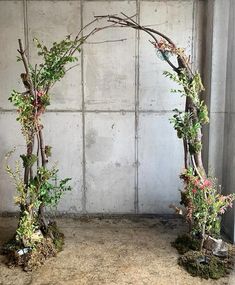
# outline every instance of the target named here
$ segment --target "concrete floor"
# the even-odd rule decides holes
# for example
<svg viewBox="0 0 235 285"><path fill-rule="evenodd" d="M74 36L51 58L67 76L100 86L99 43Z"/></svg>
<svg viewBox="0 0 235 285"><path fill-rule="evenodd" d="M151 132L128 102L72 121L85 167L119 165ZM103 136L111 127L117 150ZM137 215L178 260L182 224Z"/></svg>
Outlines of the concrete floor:
<svg viewBox="0 0 235 285"><path fill-rule="evenodd" d="M185 225L179 219L149 218L133 218L129 219L125 218L101 219L97 218L75 219L64 218L58 219L58 223L65 235L65 241L64 250L55 258L50 259L40 268L33 272L24 272L18 268L10 269L4 265L4 257L0 255L0 285L8 285L12 284L23 285L29 284L38 285L74 285L78 284L99 285L97 284L118 285L126 284L137 285L143 284L150 285L186 285L195 284L213 285L224 284L235 285L235 279L234 274L218 281L208 280L201 280L200 278L192 277L180 267L177 264L178 255L175 249L171 247L170 242L174 240L177 235L186 231ZM0 245L13 234L17 221L15 218L5 218L0 217Z"/></svg>

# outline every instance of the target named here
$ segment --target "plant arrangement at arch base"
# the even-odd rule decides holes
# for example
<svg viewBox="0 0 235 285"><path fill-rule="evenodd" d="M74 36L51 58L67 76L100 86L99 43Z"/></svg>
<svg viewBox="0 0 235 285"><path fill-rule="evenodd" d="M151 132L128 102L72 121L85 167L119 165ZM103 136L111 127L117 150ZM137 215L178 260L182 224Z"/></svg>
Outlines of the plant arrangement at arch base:
<svg viewBox="0 0 235 285"><path fill-rule="evenodd" d="M200 276L206 279L210 278L214 279L218 279L227 275L233 269L234 257L234 247L231 245L223 241L220 236L221 224L221 217L227 209L232 207L235 196L232 194L225 196L221 194L215 179L209 177L202 180L197 176L194 175L192 168L184 170L180 177L183 180L185 187L181 192L181 204L185 206L185 211L181 210L181 214L183 214L189 226L189 233L179 236L172 244L178 251L182 255L179 259L179 264L183 266L188 272L194 276Z"/></svg>
<svg viewBox="0 0 235 285"><path fill-rule="evenodd" d="M183 215L189 226L189 230L188 234L179 236L172 244L178 251L182 255L179 259L179 264L185 268L188 272L194 276L199 276L206 279L210 278L214 279L218 279L227 275L233 269L234 257L234 247L225 242L221 238L221 223L222 215L226 212L228 208L232 208L235 198L235 194L221 195L221 188L216 179L207 175L204 169L201 157L202 143L202 138L201 129L203 125L209 123L208 113L206 105L200 98L200 92L204 90L199 73L189 75L185 68L178 73L164 72L165 76L169 78L179 85L182 89L172 90L172 93L177 93L186 98L186 106L185 111L174 110L175 113L170 120L177 132L177 137L183 140L185 155L185 168L180 175L184 187L181 191L181 204L184 208L177 207L173 205L169 205L178 213Z"/></svg>
<svg viewBox="0 0 235 285"><path fill-rule="evenodd" d="M54 84L63 78L67 71L74 67L73 62L77 61L75 54L80 52L80 47L89 35L80 37L80 32L75 39L71 39L69 35L63 40L59 42L54 42L51 48L48 48L39 41L35 39L38 55L41 60L41 64L32 66L29 61L20 39L19 42L19 56L17 61L23 63L25 71L20 75L25 88L25 92L20 92L13 90L9 99L12 104L17 108L17 120L20 124L22 133L26 143L26 153L21 155L19 160L16 161L15 166L11 166L9 159L13 152L13 150L6 155L6 170L12 179L16 188L15 204L19 206L20 212L19 220L16 232L12 239L3 246L2 250L8 257L8 264L22 266L24 270L31 270L44 262L46 258L53 256L62 249L64 236L59 230L54 221L49 221L45 214L45 207L56 207L64 193L72 189L69 184L71 179L67 178L59 180L57 176L58 172L56 166L48 168L48 161L51 155L52 147L44 143L43 126L41 118L50 104L50 91Z"/></svg>
<svg viewBox="0 0 235 285"><path fill-rule="evenodd" d="M178 137L183 140L185 168L180 176L185 188L181 191L181 204L185 208L180 208L173 205L169 205L178 213L183 215L189 226L189 233L178 237L172 244L178 251L182 255L179 259L179 264L183 266L188 272L194 276L199 276L205 278L219 279L229 273L233 266L233 247L222 240L220 236L221 228L221 218L228 208L232 208L235 198L235 194L221 195L221 188L218 184L216 179L207 175L204 168L202 160L202 126L209 123L208 112L207 107L199 95L204 89L199 72L193 73L183 49L177 49L165 40L156 45L158 51L165 53L165 57L176 55L180 64L174 73L165 70L164 75L169 78L181 88L170 90L186 98L186 103L184 112L174 108L174 114L170 121L173 125Z"/></svg>
<svg viewBox="0 0 235 285"><path fill-rule="evenodd" d="M206 279L210 278L214 279L218 279L228 274L233 267L233 247L223 241L220 237L222 215L226 212L228 208L232 208L235 198L235 194L221 195L221 188L218 184L216 179L207 175L204 169L201 157L202 145L202 134L201 130L203 125L209 123L207 107L200 97L200 93L204 90L199 73L193 74L189 68L181 68L179 72L175 74L167 71L163 73L182 88L171 91L177 93L186 98L186 104L185 111L174 110L175 113L170 120L177 132L177 136L183 141L185 156L185 168L180 176L185 188L181 192L181 203L184 207L184 209L170 205L173 208L184 217L189 226L189 233L178 237L172 244L182 255L179 259L179 264L183 266L188 272L194 276L200 276ZM169 53L169 46L166 47Z"/></svg>

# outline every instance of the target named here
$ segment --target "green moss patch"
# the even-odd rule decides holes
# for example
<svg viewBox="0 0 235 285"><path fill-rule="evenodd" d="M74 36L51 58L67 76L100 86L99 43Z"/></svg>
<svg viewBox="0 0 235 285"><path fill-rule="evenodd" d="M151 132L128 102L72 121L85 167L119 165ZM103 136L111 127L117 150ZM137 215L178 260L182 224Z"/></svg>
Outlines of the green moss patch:
<svg viewBox="0 0 235 285"><path fill-rule="evenodd" d="M222 260L212 255L207 255L200 253L202 252L194 251L189 251L179 258L179 264L185 268L192 276L199 276L205 279L218 279L225 276L229 273L228 263L227 260Z"/></svg>
<svg viewBox="0 0 235 285"><path fill-rule="evenodd" d="M180 254L184 254L189 251L191 250L195 251L200 250L200 242L202 242L198 239L196 239L192 238L189 234L185 234L176 238L176 240L170 244L175 248L176 248L179 253Z"/></svg>
<svg viewBox="0 0 235 285"><path fill-rule="evenodd" d="M48 227L48 233L52 236L54 245L56 249L57 253L58 252L62 251L64 243L64 234L60 232L59 228L58 228L56 223L54 222L52 223L50 223Z"/></svg>
<svg viewBox="0 0 235 285"><path fill-rule="evenodd" d="M11 267L14 266L18 266L22 267L26 271L30 271L38 267L44 263L46 259L56 256L57 252L61 251L63 248L64 240L64 236L59 230L55 222L49 224L47 232L40 241L35 244L32 248L28 247L24 247L22 244L17 241L15 237L14 237L2 246L1 253L7 255L7 265Z"/></svg>

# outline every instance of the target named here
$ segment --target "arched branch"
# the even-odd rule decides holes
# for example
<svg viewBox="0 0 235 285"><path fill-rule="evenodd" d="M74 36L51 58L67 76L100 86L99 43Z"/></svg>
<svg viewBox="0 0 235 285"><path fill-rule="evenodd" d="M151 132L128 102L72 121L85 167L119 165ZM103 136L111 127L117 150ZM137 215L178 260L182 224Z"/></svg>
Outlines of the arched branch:
<svg viewBox="0 0 235 285"><path fill-rule="evenodd" d="M188 57L185 54L183 49L177 48L175 43L166 35L154 29L141 25L134 20L135 15L130 17L123 13L121 13L122 17L115 15L109 15L95 16L95 19L106 19L108 22L113 24L113 27L127 27L142 31L146 33L151 37L153 41L150 41L154 46L160 53L163 59L178 75L180 77L182 73L186 74L189 81L193 80L194 74L190 65ZM196 169L194 170L203 177L205 176L205 172L202 160L202 155L201 150L192 155L193 159L192 167ZM192 122L196 122L198 118L197 109L191 97L190 96L186 96L185 107L185 112L189 112L193 114ZM189 146L189 142L185 139L183 139L185 168L188 168ZM198 143L201 143L202 137L201 127L197 132L197 137L196 139ZM168 53L175 56L178 64L177 67L168 57ZM184 91L187 95L187 90Z"/></svg>

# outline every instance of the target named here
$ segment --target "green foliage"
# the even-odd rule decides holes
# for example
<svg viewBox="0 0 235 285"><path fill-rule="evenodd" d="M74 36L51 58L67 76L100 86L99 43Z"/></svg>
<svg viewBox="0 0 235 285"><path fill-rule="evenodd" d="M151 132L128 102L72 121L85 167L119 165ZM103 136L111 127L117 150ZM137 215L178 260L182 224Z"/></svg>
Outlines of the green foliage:
<svg viewBox="0 0 235 285"><path fill-rule="evenodd" d="M186 199L184 199L184 203L187 209L191 216L190 218L192 223L192 232L196 234L200 233L201 235L203 232L203 228L205 228L205 233L216 236L220 234L220 218L222 214L224 214L228 207L232 207L232 204L235 199L235 194L231 194L226 196L220 194L217 187L216 182L211 178L206 178L202 179L197 176L195 176L192 169L189 169L182 173L181 177L184 181L186 186L183 192Z"/></svg>
<svg viewBox="0 0 235 285"><path fill-rule="evenodd" d="M38 130L39 120L40 115L46 111L46 107L50 105L50 95L48 94L49 90L53 85L64 77L66 73L66 66L70 63L77 61L79 59L74 55L75 51L80 52L80 47L83 42L83 38L79 39L71 40L69 35L65 39L59 42L54 42L52 47L48 48L39 41L40 40L35 39L36 46L38 50L38 54L43 60L39 67L36 64L35 66L29 65L30 71L29 75L32 79L34 94L32 94L28 91L23 93L13 90L8 100L17 108L18 114L17 120L21 125L23 134L27 142L30 142ZM17 61L22 61L22 58L18 57Z"/></svg>
<svg viewBox="0 0 235 285"><path fill-rule="evenodd" d="M176 113L170 120L170 121L174 126L174 127L177 132L177 136L181 139L186 139L189 145L189 152L192 154L196 153L200 151L202 147L201 142L197 141L197 136L198 132L201 127L201 125L198 121L194 122L193 118L193 114L190 112L182 112L177 109L172 110Z"/></svg>
<svg viewBox="0 0 235 285"><path fill-rule="evenodd" d="M52 146L46 145L45 148L45 154L47 157L51 157L51 156L52 152L51 154Z"/></svg>
<svg viewBox="0 0 235 285"><path fill-rule="evenodd" d="M54 168L50 170L43 167L39 167L37 170L37 174L31 182L31 187L33 187L31 193L31 200L35 202L33 202L35 208L37 208L42 204L46 206L56 207L61 197L66 191L71 191L71 187L67 185L69 184L68 183L71 179L72 178L67 178L60 180L57 184L57 176L58 170ZM34 196L34 199L32 199L32 196Z"/></svg>
<svg viewBox="0 0 235 285"><path fill-rule="evenodd" d="M28 211L25 210L21 215L18 227L16 231L17 235L16 236L16 240L19 241L23 241L24 246L27 247L32 247L34 246L36 242L40 241L41 237L36 235L35 233L38 228L38 227L35 220L33 218Z"/></svg>
<svg viewBox="0 0 235 285"><path fill-rule="evenodd" d="M164 75L182 87L182 89L172 90L173 93L178 93L182 96L188 97L192 100L191 108L185 112L176 109L172 110L176 113L170 120L174 127L177 132L177 136L181 139L186 140L189 146L189 150L190 154L194 154L199 152L202 148L201 142L198 138L198 133L203 125L209 122L207 107L201 99L200 101L200 92L204 90L199 73L196 73L191 79L187 74L185 70L181 70L181 74L172 73L165 70Z"/></svg>
<svg viewBox="0 0 235 285"><path fill-rule="evenodd" d="M38 210L41 204L52 207L56 207L61 197L66 191L70 191L71 187L67 184L71 180L70 178L62 179L57 184L57 177L58 169L52 168L51 170L41 167L37 169L37 173L33 180L30 183L26 189L26 187L21 176L20 165L17 160L15 169L12 169L8 164L6 167L7 172L13 179L17 189L17 194L15 198L15 203L21 207L21 215L19 224L17 229L17 233L16 237L17 241L21 241L25 246L33 247L40 239L40 236L37 235L38 228Z"/></svg>
<svg viewBox="0 0 235 285"><path fill-rule="evenodd" d="M21 124L22 132L22 133L26 139L28 143L31 139L32 134L35 130L34 110L35 108L33 102L34 104L34 97L27 93L23 94L14 90L13 90L10 97L9 96L9 100L17 109L18 114L17 121Z"/></svg>
<svg viewBox="0 0 235 285"><path fill-rule="evenodd" d="M41 209L45 206L56 207L62 195L67 191L72 190L68 183L71 179L67 178L58 181L57 176L58 170L54 168L50 169L45 168L46 158L50 157L52 147L48 145L44 146L43 134L42 133L43 126L40 118L50 104L50 99L49 90L55 83L62 79L69 69L66 70L66 66L78 60L76 56L74 55L76 51L80 52L80 45L84 42L83 38L72 40L69 35L65 39L59 42L54 42L51 48L48 48L35 38L36 46L38 50L38 56L42 59L42 63L34 66L29 64L27 69L25 67L26 73L21 73L21 78L26 89L24 93L13 90L8 100L17 108L18 115L17 120L21 125L22 133L25 137L27 148L27 153L20 156L22 160L25 171L23 179L22 176L19 162L17 161L14 170L7 164L6 170L12 179L16 187L17 191L15 202L20 207L21 213L19 225L17 231L17 240L25 246L34 246L38 241L37 232L39 228L46 232L47 225L43 220ZM24 53L20 47L20 53L21 57L17 57L17 61L23 61L26 66L28 64ZM37 145L37 152L35 155L32 148L36 141ZM37 161L36 174L33 174L33 166ZM42 166L39 167L40 162Z"/></svg>
<svg viewBox="0 0 235 285"><path fill-rule="evenodd" d="M195 105L198 109L200 107L201 101L199 96L200 94L204 89L201 79L200 73L196 73L191 77L190 78L185 69L181 69L181 71L178 75L177 73L172 73L168 71L165 71L162 73L183 88L181 89L174 89L173 88L172 93L178 93L182 95L180 96L190 97Z"/></svg>
<svg viewBox="0 0 235 285"><path fill-rule="evenodd" d="M33 154L29 155L23 155L25 154L21 155L20 156L23 162L23 166L24 168L33 166L34 164L37 160L37 156Z"/></svg>
<svg viewBox="0 0 235 285"><path fill-rule="evenodd" d="M16 161L15 163L15 167L14 169L10 167L9 163L8 165L8 160L14 151L14 150L7 154L5 158L6 158L7 162L6 167L5 166L6 171L12 179L15 186L16 187L17 195L15 198L15 202L16 204L21 206L21 208L25 209L26 205L27 196L26 191L26 185L25 185L22 177L20 165L19 161Z"/></svg>
<svg viewBox="0 0 235 285"><path fill-rule="evenodd" d="M38 50L38 55L43 58L43 63L40 64L38 70L31 67L31 75L34 83L35 82L38 89L44 89L50 87L54 83L58 81L63 78L66 72L65 66L69 63L73 63L79 59L73 55L75 51L80 51L81 40L71 40L69 35L65 39L59 42L54 42L51 48L49 49L44 45L37 39L34 39L36 46Z"/></svg>
<svg viewBox="0 0 235 285"><path fill-rule="evenodd" d="M208 111L207 107L204 103L204 101L201 101L198 106L198 108L197 113L199 122L201 125L205 125L205 124L209 123Z"/></svg>

